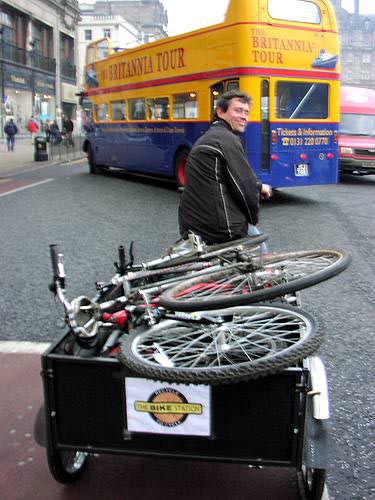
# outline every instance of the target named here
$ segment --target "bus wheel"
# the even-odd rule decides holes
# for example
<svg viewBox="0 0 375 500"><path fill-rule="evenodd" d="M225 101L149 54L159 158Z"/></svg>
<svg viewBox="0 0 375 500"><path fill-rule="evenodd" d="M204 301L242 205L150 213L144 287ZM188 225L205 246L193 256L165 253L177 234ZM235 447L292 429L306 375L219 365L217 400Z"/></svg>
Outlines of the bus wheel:
<svg viewBox="0 0 375 500"><path fill-rule="evenodd" d="M185 173L186 163L188 155L188 150L181 150L177 155L175 161L175 177L178 187L184 187L185 183Z"/></svg>
<svg viewBox="0 0 375 500"><path fill-rule="evenodd" d="M87 157L89 166L89 170L90 174L95 174L99 173L99 169L97 165L95 164L95 160L94 153L91 146L92 145L88 145L87 150Z"/></svg>

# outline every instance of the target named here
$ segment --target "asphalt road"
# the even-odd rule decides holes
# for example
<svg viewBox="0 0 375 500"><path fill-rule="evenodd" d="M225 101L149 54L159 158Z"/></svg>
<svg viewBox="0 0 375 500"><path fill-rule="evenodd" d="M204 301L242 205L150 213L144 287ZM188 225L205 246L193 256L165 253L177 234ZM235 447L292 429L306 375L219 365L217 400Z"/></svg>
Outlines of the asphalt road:
<svg viewBox="0 0 375 500"><path fill-rule="evenodd" d="M51 276L48 244L57 243L65 256L69 297L95 294L95 280L106 280L114 274L113 262L117 259L117 246L135 240L135 253L137 262L159 256L164 249L177 238L177 209L179 196L173 185L148 179L116 175L91 176L83 163L66 166L56 166L14 176L14 192L7 194L4 188L0 199L0 256L1 262L0 285L0 340L29 340L43 342L54 340L63 327L48 287ZM303 308L317 316L327 336L321 351L328 372L333 422L332 434L334 446L328 480L330 498L340 500L365 500L375 497L374 471L374 370L373 365L374 343L375 260L374 177L348 178L336 186L327 186L281 190L262 207L260 227L269 234L269 245L274 251L336 247L343 248L352 254L352 264L348 270L328 282L303 292L302 298Z"/></svg>

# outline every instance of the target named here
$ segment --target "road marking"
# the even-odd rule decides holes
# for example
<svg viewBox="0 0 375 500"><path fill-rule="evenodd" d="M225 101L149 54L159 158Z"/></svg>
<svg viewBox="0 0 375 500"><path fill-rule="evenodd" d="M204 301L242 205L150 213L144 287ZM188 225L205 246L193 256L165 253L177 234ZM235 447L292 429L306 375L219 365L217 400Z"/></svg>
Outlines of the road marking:
<svg viewBox="0 0 375 500"><path fill-rule="evenodd" d="M0 341L0 353L43 353L51 345L48 343L38 342L18 341Z"/></svg>
<svg viewBox="0 0 375 500"><path fill-rule="evenodd" d="M0 189L0 197L34 187L47 183L54 180L53 178L49 178L38 182L25 181L19 180L11 180L7 182L1 184ZM12 186L16 186L13 188L12 190Z"/></svg>

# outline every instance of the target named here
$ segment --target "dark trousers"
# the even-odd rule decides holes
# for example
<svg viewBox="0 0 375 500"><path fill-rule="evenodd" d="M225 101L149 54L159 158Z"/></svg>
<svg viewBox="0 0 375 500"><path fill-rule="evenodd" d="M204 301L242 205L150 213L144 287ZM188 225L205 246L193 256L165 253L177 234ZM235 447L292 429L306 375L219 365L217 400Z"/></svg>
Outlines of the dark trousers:
<svg viewBox="0 0 375 500"><path fill-rule="evenodd" d="M14 149L15 140L15 136L13 135L7 135L6 138L7 145L8 151L13 151Z"/></svg>

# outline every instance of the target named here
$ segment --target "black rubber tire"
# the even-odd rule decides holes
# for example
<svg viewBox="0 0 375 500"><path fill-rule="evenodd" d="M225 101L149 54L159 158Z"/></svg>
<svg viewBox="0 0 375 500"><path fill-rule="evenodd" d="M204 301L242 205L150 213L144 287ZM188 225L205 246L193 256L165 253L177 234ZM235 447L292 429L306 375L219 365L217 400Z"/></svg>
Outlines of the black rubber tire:
<svg viewBox="0 0 375 500"><path fill-rule="evenodd" d="M259 234L261 235L251 236L219 244L205 246L205 251L201 253L193 253L174 258L157 265L152 266L152 269L156 269L198 261L205 261L210 260L216 257L230 258L232 259L231 255L239 255L239 259L248 260L250 253L252 256L257 255L256 249L268 238L267 234ZM147 263L145 263L146 269L147 267Z"/></svg>
<svg viewBox="0 0 375 500"><path fill-rule="evenodd" d="M47 446L47 433L46 426L45 407L43 403L39 409L36 415L34 423L34 428L33 433L35 442L40 446L45 447Z"/></svg>
<svg viewBox="0 0 375 500"><path fill-rule="evenodd" d="M224 266L221 271L203 274L196 278L181 281L176 285L168 288L160 294L160 305L170 310L181 311L198 311L215 308L238 306L280 297L311 286L326 280L342 272L350 264L350 257L347 253L337 250L318 250L269 255L254 259L248 263L241 263ZM235 295L229 285L224 284L229 279L236 280ZM203 296L202 292L208 289L214 290L215 296ZM302 264L306 265L307 260L307 269L303 273L301 269ZM239 289L238 284L242 281L244 286ZM222 293L217 290L226 288ZM328 264L324 264L328 258ZM318 262L320 267L316 268Z"/></svg>
<svg viewBox="0 0 375 500"><path fill-rule="evenodd" d="M224 318L224 322L220 323L197 321L187 321L165 320L150 328L143 327L136 329L122 340L118 357L121 362L133 371L148 378L172 382L221 384L238 382L270 375L295 364L318 349L322 340L316 321L308 314L298 308L275 304L258 304L253 306L238 307L205 312L205 317ZM163 367L160 363L164 361Z"/></svg>
<svg viewBox="0 0 375 500"><path fill-rule="evenodd" d="M82 452L71 450L61 450L53 448L50 444L47 447L47 458L49 469L55 480L61 483L66 484L72 483L80 479L80 478L86 469L87 465L87 454Z"/></svg>
<svg viewBox="0 0 375 500"><path fill-rule="evenodd" d="M326 480L326 470L317 468L305 467L301 473L303 479L303 486L304 490L303 493L303 497L307 500L321 500L323 496Z"/></svg>
<svg viewBox="0 0 375 500"><path fill-rule="evenodd" d="M178 188L183 188L185 184L185 171L186 163L189 153L190 152L186 149L182 149L184 150L179 151L175 159L174 166L174 172L176 183Z"/></svg>
<svg viewBox="0 0 375 500"><path fill-rule="evenodd" d="M95 162L95 156L91 146L90 143L87 147L87 158L89 166L89 173L92 174L99 174L100 172L100 168Z"/></svg>

